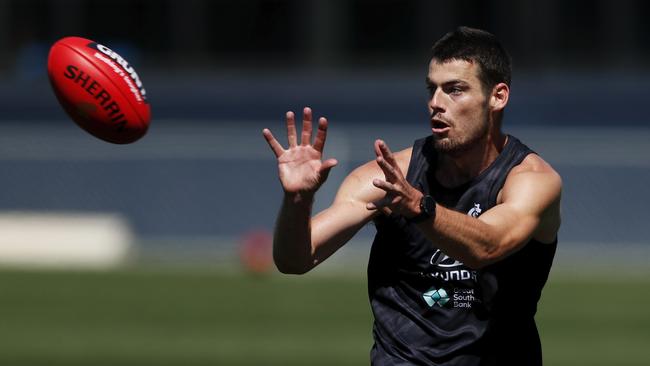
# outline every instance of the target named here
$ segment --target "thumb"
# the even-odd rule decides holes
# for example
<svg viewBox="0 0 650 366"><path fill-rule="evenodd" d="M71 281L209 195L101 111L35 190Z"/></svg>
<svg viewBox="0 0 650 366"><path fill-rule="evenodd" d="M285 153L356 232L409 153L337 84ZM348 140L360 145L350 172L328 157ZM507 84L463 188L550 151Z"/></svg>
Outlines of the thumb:
<svg viewBox="0 0 650 366"><path fill-rule="evenodd" d="M336 159L328 159L321 164L320 171L321 181L324 182L327 178L331 169L339 163Z"/></svg>

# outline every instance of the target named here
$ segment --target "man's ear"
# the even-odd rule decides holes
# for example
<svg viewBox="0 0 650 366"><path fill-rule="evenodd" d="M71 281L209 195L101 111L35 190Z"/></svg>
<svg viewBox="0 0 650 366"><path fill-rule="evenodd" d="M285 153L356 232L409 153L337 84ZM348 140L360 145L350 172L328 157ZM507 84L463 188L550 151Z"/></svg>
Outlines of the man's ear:
<svg viewBox="0 0 650 366"><path fill-rule="evenodd" d="M499 83L493 87L489 102L490 106L493 111L500 111L504 109L507 104L509 97L509 88L507 84L503 83Z"/></svg>

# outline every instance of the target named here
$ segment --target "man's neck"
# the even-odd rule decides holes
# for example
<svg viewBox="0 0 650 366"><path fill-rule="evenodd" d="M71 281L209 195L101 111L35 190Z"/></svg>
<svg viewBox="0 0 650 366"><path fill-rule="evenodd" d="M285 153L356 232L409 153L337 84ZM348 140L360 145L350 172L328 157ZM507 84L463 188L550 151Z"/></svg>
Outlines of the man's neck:
<svg viewBox="0 0 650 366"><path fill-rule="evenodd" d="M481 140L468 150L455 154L440 153L436 173L436 178L440 184L446 187L455 187L463 184L476 177L489 167L503 149L507 141L507 136L499 131L492 134L488 134L485 138Z"/></svg>

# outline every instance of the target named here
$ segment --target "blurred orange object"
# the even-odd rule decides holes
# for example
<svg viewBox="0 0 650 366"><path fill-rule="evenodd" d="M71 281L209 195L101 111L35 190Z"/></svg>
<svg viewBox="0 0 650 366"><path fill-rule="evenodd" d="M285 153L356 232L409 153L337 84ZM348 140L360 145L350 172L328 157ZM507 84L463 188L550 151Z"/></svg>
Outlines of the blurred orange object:
<svg viewBox="0 0 650 366"><path fill-rule="evenodd" d="M273 238L272 234L269 230L261 229L256 229L244 233L240 242L239 251L240 260L243 268L248 272L256 274L266 274L270 272L273 266L272 251L272 246Z"/></svg>

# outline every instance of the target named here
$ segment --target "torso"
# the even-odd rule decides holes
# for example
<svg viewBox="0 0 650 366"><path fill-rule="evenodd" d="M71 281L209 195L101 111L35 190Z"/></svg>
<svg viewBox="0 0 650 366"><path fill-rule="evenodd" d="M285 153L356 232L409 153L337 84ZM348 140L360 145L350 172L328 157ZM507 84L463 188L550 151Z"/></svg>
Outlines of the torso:
<svg viewBox="0 0 650 366"><path fill-rule="evenodd" d="M497 341L505 341L511 331L519 334L518 338L512 340L515 344L520 341L520 352L509 355L523 364L536 365L541 352L533 317L541 289L545 283L555 250L555 238L546 237L547 232L542 230L520 251L502 261L477 271L445 255L416 228L401 217L391 215L375 217L378 233L373 244L368 271L370 301L375 315L373 363L378 365L405 362L412 364L443 364L466 365L502 364L505 360ZM419 190L433 195L442 205L476 217L499 203L502 198L502 189L510 175L535 168L543 160L513 138L492 165L473 180L462 186L450 189L441 186L431 174L435 169L435 162L425 159L432 154L425 140L420 140L412 147L395 155L403 171L407 171L407 180ZM548 225L548 233L553 225Z"/></svg>
<svg viewBox="0 0 650 366"><path fill-rule="evenodd" d="M560 224L561 219L560 217L559 200L545 212L541 219L539 227L532 237L542 243L551 243L555 240ZM552 167L537 154L530 153L516 166L511 169L506 180L506 184L510 177L524 172L537 171L542 172L552 170ZM413 146L395 153L395 158L402 172L408 172L413 148ZM500 189L497 196L496 204L503 203L502 189Z"/></svg>

